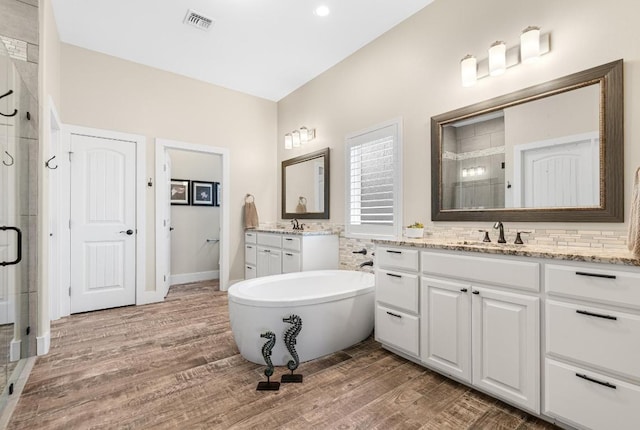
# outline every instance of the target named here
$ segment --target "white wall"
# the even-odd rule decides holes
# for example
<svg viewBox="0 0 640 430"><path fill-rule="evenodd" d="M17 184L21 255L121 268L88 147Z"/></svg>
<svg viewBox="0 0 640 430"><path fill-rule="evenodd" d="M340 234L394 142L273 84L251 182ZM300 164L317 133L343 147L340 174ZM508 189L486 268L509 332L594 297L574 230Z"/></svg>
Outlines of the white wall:
<svg viewBox="0 0 640 430"><path fill-rule="evenodd" d="M430 117L622 58L624 59L625 115L625 214L629 211L633 171L640 163L640 123L632 120L640 115L640 27L636 22L640 12L640 3L636 0L620 0L613 3L596 0L551 0L529 1L499 0L438 0L282 100L278 104L278 161L327 146L331 147L331 223L344 223L344 138L347 133L399 116L403 118L404 150L403 154L404 224L416 221L430 222ZM460 82L459 60L470 52L480 59L486 58L489 45L496 40L504 40L509 47L519 43L520 31L530 25L538 25L551 34L551 52L534 64L518 65L500 77L481 79L474 87L464 88ZM302 149L283 150L284 133L302 125L317 129L318 138ZM625 229L627 224L581 224L589 229ZM568 224L536 223L536 228L566 228ZM480 223L442 223L438 226L474 226ZM572 224L570 228L580 228L580 224Z"/></svg>
<svg viewBox="0 0 640 430"><path fill-rule="evenodd" d="M62 104L60 111L63 123L147 135L147 176L152 176L154 169L154 151L152 146L154 137L184 142L230 148L231 184L227 184L231 200L230 227L230 280L243 278L243 239L242 212L245 193L252 193L256 198L261 221L275 221L277 200L276 187L276 103L266 100L74 46L62 44L61 55L61 84ZM155 246L154 223L155 191L147 187L147 290L155 290Z"/></svg>
<svg viewBox="0 0 640 430"><path fill-rule="evenodd" d="M219 243L206 242L206 239L220 239L220 207L188 205L190 206L174 205L171 208L171 225L174 229L171 236L171 275L192 274L219 270ZM212 182L222 182L222 160L220 155L195 153L190 151L170 150L172 178Z"/></svg>

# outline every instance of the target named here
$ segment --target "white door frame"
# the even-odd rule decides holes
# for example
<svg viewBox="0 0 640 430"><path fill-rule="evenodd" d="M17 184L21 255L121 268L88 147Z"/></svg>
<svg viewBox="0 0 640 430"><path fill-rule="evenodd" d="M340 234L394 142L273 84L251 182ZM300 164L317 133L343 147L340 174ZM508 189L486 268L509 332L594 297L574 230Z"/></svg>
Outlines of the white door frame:
<svg viewBox="0 0 640 430"><path fill-rule="evenodd" d="M47 223L49 238L49 256L48 279L50 303L50 320L56 320L65 315L69 315L69 307L64 305L69 305L68 294L66 302L62 300L60 285L69 285L68 271L62 269L62 264L65 260L63 256L65 252L62 247L61 237L62 219L69 219L68 209L61 200L69 198L62 190L69 189L68 183L63 189L64 173L68 169L68 165L61 165L61 159L68 161L68 157L63 157L61 147L61 136L62 124L52 99L49 96L49 114L50 118L49 129L49 148L45 150L47 160L55 157L51 162L51 170L48 175L49 181L49 219Z"/></svg>
<svg viewBox="0 0 640 430"><path fill-rule="evenodd" d="M228 148L215 147L201 144L195 144L156 138L155 143L155 159L156 197L155 202L156 224L156 283L155 287L157 291L162 290L162 278L165 272L160 269L166 260L166 253L170 251L165 244L163 230L163 209L169 194L159 185L164 183L164 173L165 153L167 149L174 149L209 154L220 155L222 159L222 179L221 186L222 192L220 226L220 291L226 291L229 287L229 216L230 212L229 207L230 198L228 190L230 189L230 152Z"/></svg>
<svg viewBox="0 0 640 430"><path fill-rule="evenodd" d="M71 264L70 259L70 231L69 227L70 213L70 165L69 161L71 136L75 134L108 139L131 141L136 143L136 230L136 305L151 303L163 300L157 298L156 291L146 291L146 284L146 142L145 136L107 130L61 124L60 154L55 154L58 161L59 187L59 193L60 217L58 226L60 247L60 278L61 282L54 291L55 286L51 284L50 294L59 297L59 317L70 315L70 303L69 288ZM68 282L62 284L63 279Z"/></svg>

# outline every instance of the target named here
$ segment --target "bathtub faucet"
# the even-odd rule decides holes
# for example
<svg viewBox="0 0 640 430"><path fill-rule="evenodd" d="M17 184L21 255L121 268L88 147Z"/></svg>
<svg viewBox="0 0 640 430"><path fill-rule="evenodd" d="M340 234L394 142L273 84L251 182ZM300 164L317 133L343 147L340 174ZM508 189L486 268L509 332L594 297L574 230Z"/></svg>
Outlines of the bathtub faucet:
<svg viewBox="0 0 640 430"><path fill-rule="evenodd" d="M366 261L360 264L359 267L361 268L365 266L369 266L373 267L374 263L373 260L368 260L370 261Z"/></svg>

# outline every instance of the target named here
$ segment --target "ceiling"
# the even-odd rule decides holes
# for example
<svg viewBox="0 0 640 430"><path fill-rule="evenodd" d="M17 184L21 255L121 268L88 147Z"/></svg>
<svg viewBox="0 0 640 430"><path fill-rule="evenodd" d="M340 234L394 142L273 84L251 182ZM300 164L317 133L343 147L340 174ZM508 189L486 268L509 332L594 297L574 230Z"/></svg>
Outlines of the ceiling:
<svg viewBox="0 0 640 430"><path fill-rule="evenodd" d="M267 99L277 101L339 62L427 5L434 0L53 0L54 13L62 42L78 46ZM205 31L182 24L189 8L215 21L209 30ZM328 6L331 12L327 17L318 17L313 11L321 4Z"/></svg>

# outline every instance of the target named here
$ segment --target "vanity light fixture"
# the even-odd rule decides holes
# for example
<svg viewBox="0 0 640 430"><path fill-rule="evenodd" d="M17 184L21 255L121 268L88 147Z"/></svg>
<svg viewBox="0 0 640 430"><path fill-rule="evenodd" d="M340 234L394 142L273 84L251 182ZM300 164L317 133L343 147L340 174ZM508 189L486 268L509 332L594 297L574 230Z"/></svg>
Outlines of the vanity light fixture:
<svg viewBox="0 0 640 430"><path fill-rule="evenodd" d="M523 30L520 39L520 55L522 63L536 61L540 55L540 28L536 26L529 26Z"/></svg>
<svg viewBox="0 0 640 430"><path fill-rule="evenodd" d="M460 68L461 66L461 73L462 85L465 87L474 86L477 80L477 63L476 59L473 55L467 54L461 61Z"/></svg>
<svg viewBox="0 0 640 430"><path fill-rule="evenodd" d="M540 27L534 26L529 26L522 31L520 38L520 44L507 48L505 42L501 41L497 41L490 46L488 58L481 59L476 59L473 55L469 54L462 59L460 63L461 81L464 87L473 86L477 80L481 79L488 76L497 76L504 73L507 69L521 63L527 63L535 61L539 57L550 52L550 33L541 33Z"/></svg>
<svg viewBox="0 0 640 430"><path fill-rule="evenodd" d="M298 129L284 135L285 141L285 149L297 148L304 145L312 140L316 138L316 130L308 128L304 126Z"/></svg>
<svg viewBox="0 0 640 430"><path fill-rule="evenodd" d="M490 46L489 51L489 72L490 76L497 76L503 74L506 70L506 46L505 42L501 41L496 41Z"/></svg>

